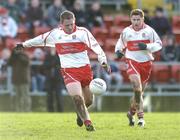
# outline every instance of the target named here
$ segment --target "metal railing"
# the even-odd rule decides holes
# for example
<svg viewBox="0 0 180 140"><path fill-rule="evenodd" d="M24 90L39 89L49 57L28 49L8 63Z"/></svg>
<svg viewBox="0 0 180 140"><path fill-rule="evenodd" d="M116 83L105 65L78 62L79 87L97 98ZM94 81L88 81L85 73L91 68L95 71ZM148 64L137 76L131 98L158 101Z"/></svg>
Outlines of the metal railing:
<svg viewBox="0 0 180 140"><path fill-rule="evenodd" d="M165 84L159 83L149 83L148 87L147 88L147 92L152 94L152 96L180 96L180 83L163 83ZM129 96L131 93L131 87L130 83L123 83L123 84L113 88L115 89L116 87L116 90L108 91L103 95L106 96ZM6 76L6 77L2 82L1 80L0 84L4 83L2 84L4 85L0 85L0 94L4 94L8 93L11 94L12 90L12 84L11 80L12 72L11 67L7 67ZM168 63L162 62L156 62L153 64L159 66L166 65L170 67L170 68L174 65L179 65L180 68L180 63L172 62ZM96 73L97 71L97 77L100 77L101 72L100 71L101 67L98 62L93 62L93 64L97 64ZM39 62L31 62L32 65L40 65L43 63ZM38 94L39 95L45 95L45 93L35 92L37 93L32 93L32 95ZM117 63L120 67L124 64L122 63ZM111 94L108 94L108 92L111 92ZM113 87L113 85L111 86Z"/></svg>
<svg viewBox="0 0 180 140"><path fill-rule="evenodd" d="M150 83L147 87L147 88L144 94L144 108L149 112L153 111L152 110L152 104L151 97L154 96L180 96L180 83L166 83L162 84L158 83L154 84L155 83ZM97 111L101 111L102 109L102 101L103 97L114 96L131 96L133 95L132 88L130 84L131 83L123 83L122 85L114 86L112 84L112 90L108 90L101 96L96 96L94 104L95 108L96 106ZM13 89L11 78L12 74L12 70L11 67L7 67L6 76L2 83L2 81L1 80L0 84L4 83L2 84L4 85L0 85L0 95L2 95L7 94L11 96L15 95L12 89ZM172 63L156 62L153 64L159 66L165 65L169 66L171 69L171 66L175 65L179 65L180 67L180 63L176 63L174 62ZM47 93L45 92L35 91L37 92L31 92L31 96L46 96ZM93 62L93 64L97 64L97 68L96 71L99 78L100 76L100 71L101 67L98 62ZM31 62L32 65L42 65L42 63L40 62ZM63 96L67 96L68 95L66 90L64 89L62 92ZM123 63L117 63L117 65L123 65Z"/></svg>

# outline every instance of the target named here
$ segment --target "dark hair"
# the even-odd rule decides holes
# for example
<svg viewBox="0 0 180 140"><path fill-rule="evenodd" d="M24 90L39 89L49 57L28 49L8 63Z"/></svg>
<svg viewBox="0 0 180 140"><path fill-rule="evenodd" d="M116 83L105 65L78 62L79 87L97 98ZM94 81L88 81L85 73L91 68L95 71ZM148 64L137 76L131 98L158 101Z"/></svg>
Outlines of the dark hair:
<svg viewBox="0 0 180 140"><path fill-rule="evenodd" d="M131 11L130 16L131 17L134 15L138 15L143 18L144 18L144 12L140 9L135 9Z"/></svg>
<svg viewBox="0 0 180 140"><path fill-rule="evenodd" d="M64 19L75 19L74 13L70 11L66 10L65 11L61 13L60 18L60 22L63 23Z"/></svg>
<svg viewBox="0 0 180 140"><path fill-rule="evenodd" d="M163 8L158 6L157 6L155 10L157 12L163 12Z"/></svg>

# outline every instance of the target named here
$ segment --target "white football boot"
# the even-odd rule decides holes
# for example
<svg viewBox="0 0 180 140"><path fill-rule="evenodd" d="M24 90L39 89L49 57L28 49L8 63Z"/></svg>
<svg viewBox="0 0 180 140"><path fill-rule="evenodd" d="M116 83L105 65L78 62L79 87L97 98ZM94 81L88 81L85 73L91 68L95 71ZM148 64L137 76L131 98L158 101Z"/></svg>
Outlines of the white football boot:
<svg viewBox="0 0 180 140"><path fill-rule="evenodd" d="M143 127L145 126L145 122L143 118L140 118L137 123L138 126Z"/></svg>

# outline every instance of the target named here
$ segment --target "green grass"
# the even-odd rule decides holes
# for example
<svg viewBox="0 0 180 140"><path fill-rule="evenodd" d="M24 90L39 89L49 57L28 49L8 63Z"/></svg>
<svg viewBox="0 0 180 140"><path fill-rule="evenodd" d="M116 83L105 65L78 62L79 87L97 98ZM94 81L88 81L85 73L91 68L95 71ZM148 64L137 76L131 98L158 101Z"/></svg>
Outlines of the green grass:
<svg viewBox="0 0 180 140"><path fill-rule="evenodd" d="M92 113L90 114L96 128L96 132L87 132L84 127L77 127L75 121L76 117L76 113L64 113L60 114L56 113L48 114L50 113L0 113L0 140L176 140L180 139L180 113L146 113L145 116L146 120L146 124L145 128L140 128L136 126L132 128L127 125L127 119L125 113Z"/></svg>

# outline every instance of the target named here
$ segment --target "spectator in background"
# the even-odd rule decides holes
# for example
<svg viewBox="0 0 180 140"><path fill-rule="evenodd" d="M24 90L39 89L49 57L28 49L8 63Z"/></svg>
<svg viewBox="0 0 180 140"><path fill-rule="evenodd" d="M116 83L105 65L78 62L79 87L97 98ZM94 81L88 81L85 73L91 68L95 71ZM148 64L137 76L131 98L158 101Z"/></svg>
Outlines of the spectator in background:
<svg viewBox="0 0 180 140"><path fill-rule="evenodd" d="M72 8L72 6L75 0L63 0L63 3L68 10L71 10Z"/></svg>
<svg viewBox="0 0 180 140"><path fill-rule="evenodd" d="M31 75L32 79L31 80L31 88L32 92L43 91L44 91L45 79L44 73L43 72L43 68L41 64L43 63L44 59L44 51L43 53L42 49L38 48L36 48L33 53L33 57L32 60L34 63L31 68L32 68Z"/></svg>
<svg viewBox="0 0 180 140"><path fill-rule="evenodd" d="M48 26L53 27L55 27L59 25L59 19L60 21L59 16L63 11L67 10L65 9L67 8L63 5L62 0L54 0L52 5L49 6L47 13L47 18L46 23L47 21Z"/></svg>
<svg viewBox="0 0 180 140"><path fill-rule="evenodd" d="M7 0L6 5L5 3L5 7L9 10L9 15L14 18L14 20L18 23L20 23L21 17L22 11L21 13L21 8L16 4L16 0Z"/></svg>
<svg viewBox="0 0 180 140"><path fill-rule="evenodd" d="M8 38L13 38L17 35L17 31L18 27L17 24L13 18L9 16L9 12L6 8L2 7L0 7L0 43L4 48L7 37Z"/></svg>
<svg viewBox="0 0 180 140"><path fill-rule="evenodd" d="M0 56L0 89L4 89L4 82L6 78L7 73L5 72L7 71L6 68L6 63L4 59Z"/></svg>
<svg viewBox="0 0 180 140"><path fill-rule="evenodd" d="M26 26L28 29L31 36L34 36L34 29L35 27L39 27L43 25L44 22L42 21L44 20L43 11L41 7L40 8L40 4L39 0L31 0L30 7L27 9L26 14Z"/></svg>
<svg viewBox="0 0 180 140"><path fill-rule="evenodd" d="M96 1L97 2L92 3L91 8L88 12L88 20L89 26L90 28L95 27L102 27L104 25L103 14L101 10L101 7L100 2Z"/></svg>
<svg viewBox="0 0 180 140"><path fill-rule="evenodd" d="M24 25L26 22L26 10L28 9L28 5L27 1L21 0L16 0L16 5L19 7L20 11L20 20L19 24L24 26Z"/></svg>
<svg viewBox="0 0 180 140"><path fill-rule="evenodd" d="M0 89L7 90L8 90L7 83L7 63L9 58L11 54L11 53L10 49L6 48L5 48L1 50L0 53Z"/></svg>
<svg viewBox="0 0 180 140"><path fill-rule="evenodd" d="M119 88L122 84L123 80L123 78L121 74L117 64L115 62L111 61L110 64L111 69L111 73L109 76L105 71L103 75L104 75L104 78L107 84L109 89L113 89L118 90L118 86Z"/></svg>
<svg viewBox="0 0 180 140"><path fill-rule="evenodd" d="M45 89L47 92L47 110L50 112L55 112L53 111L62 112L63 110L63 101L62 90L64 87L63 80L59 70L60 68L60 64L58 55L56 53L54 48L51 48L47 49L47 55L46 53L45 60L43 65L45 76L46 76Z"/></svg>
<svg viewBox="0 0 180 140"><path fill-rule="evenodd" d="M161 60L164 61L177 61L178 57L179 56L175 56L177 55L176 50L175 40L174 36L170 35L172 36L167 36L167 38L166 43L167 43L163 48L161 52Z"/></svg>
<svg viewBox="0 0 180 140"><path fill-rule="evenodd" d="M16 4L19 5L17 6L21 8L21 11L23 9L27 9L28 3L26 1L22 0L16 0Z"/></svg>
<svg viewBox="0 0 180 140"><path fill-rule="evenodd" d="M149 25L150 27L151 25L151 19L149 14L149 10L147 9L145 9L143 10L144 14L144 20L145 24Z"/></svg>
<svg viewBox="0 0 180 140"><path fill-rule="evenodd" d="M176 47L176 51L177 61L180 62L180 45L179 43Z"/></svg>
<svg viewBox="0 0 180 140"><path fill-rule="evenodd" d="M22 48L18 48L13 50L10 58L8 63L11 67L12 65L12 81L15 94L16 94L15 99L15 105L16 111L21 112L27 112L31 111L31 99L29 89L30 89L29 85L30 81L30 64L29 57L24 53Z"/></svg>
<svg viewBox="0 0 180 140"><path fill-rule="evenodd" d="M172 29L170 24L168 20L164 15L164 11L163 8L159 7L157 7L155 11L155 15L151 20L151 27L155 29L155 30L161 38L165 35L167 34L171 34L172 33Z"/></svg>
<svg viewBox="0 0 180 140"><path fill-rule="evenodd" d="M74 3L72 11L75 15L76 19L76 24L79 26L89 27L87 25L86 19L87 20L86 14L84 10L83 9L83 5L81 3L82 0L76 0Z"/></svg>
<svg viewBox="0 0 180 140"><path fill-rule="evenodd" d="M94 63L92 63L91 66L93 73L93 80L95 78L102 77L102 72L100 68L99 69L98 64Z"/></svg>

